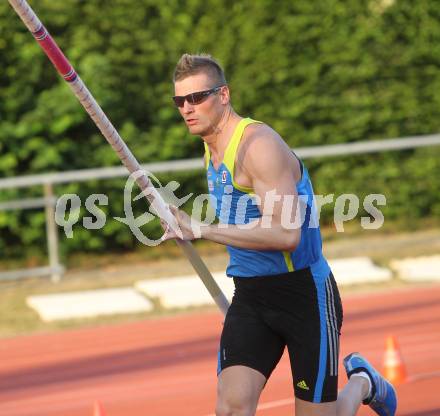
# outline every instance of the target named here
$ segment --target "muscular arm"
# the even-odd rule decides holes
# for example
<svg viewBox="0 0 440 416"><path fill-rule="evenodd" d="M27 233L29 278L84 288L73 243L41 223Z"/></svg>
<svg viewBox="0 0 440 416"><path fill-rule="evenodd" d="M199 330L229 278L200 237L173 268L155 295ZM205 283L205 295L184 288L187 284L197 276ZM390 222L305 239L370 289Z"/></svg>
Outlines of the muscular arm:
<svg viewBox="0 0 440 416"><path fill-rule="evenodd" d="M230 225L225 229L215 224L202 229L202 237L223 244L244 248L262 250L285 250L294 251L300 239L300 229L286 229L281 223L282 208L285 195L290 195L296 199L292 207L296 206L297 196L294 171L296 161L286 145L268 129L264 127L262 135L258 130L246 139L250 142L247 147L242 166L250 180L255 193L261 201L260 210L263 216L254 222L252 229L244 229L238 226ZM295 213L295 207L291 215L294 219ZM278 200L274 198L275 194L279 196Z"/></svg>
<svg viewBox="0 0 440 416"><path fill-rule="evenodd" d="M299 170L297 161L286 144L269 128L265 127L261 129L255 129L247 138L243 160L240 166L252 186L256 195L261 201L259 208L263 216L259 219L254 220L249 226L244 227L237 225L220 226L216 224L201 227L201 237L222 244L243 248L261 250L282 250L293 251L299 243L301 228L289 229L283 227L281 219L282 213L282 207L285 202L284 196L289 195L295 199L288 220L294 221L296 215L297 197L295 182L295 169ZM174 212L185 237L190 239L194 238L190 229L190 221L186 214L175 209ZM276 192L277 200L273 197Z"/></svg>

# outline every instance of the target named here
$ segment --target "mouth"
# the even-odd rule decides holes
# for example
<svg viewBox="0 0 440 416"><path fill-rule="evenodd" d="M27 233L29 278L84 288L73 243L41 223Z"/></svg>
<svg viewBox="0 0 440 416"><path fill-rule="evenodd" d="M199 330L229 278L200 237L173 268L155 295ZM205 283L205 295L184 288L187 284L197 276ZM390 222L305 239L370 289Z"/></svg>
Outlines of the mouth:
<svg viewBox="0 0 440 416"><path fill-rule="evenodd" d="M197 124L197 120L195 119L189 118L191 119L186 119L186 123L189 125L192 125Z"/></svg>

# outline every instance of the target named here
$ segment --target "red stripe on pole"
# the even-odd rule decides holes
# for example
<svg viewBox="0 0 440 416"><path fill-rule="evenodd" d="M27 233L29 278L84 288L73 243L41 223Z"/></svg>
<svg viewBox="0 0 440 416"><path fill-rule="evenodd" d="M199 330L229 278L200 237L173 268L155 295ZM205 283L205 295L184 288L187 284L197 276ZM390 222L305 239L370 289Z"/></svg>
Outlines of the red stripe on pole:
<svg viewBox="0 0 440 416"><path fill-rule="evenodd" d="M55 42L44 26L40 26L42 27L32 34L46 54L58 71L68 82L72 82L77 76L73 68L61 50Z"/></svg>

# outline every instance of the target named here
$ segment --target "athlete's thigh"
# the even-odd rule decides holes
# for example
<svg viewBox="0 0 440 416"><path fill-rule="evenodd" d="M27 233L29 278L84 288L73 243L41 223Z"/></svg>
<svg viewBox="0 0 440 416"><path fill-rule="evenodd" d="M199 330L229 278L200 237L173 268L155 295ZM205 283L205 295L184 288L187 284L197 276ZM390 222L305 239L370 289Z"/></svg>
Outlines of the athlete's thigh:
<svg viewBox="0 0 440 416"><path fill-rule="evenodd" d="M259 398L267 380L259 371L243 366L232 366L223 370L219 375L217 389L217 414L229 414L239 410L241 414L253 415L255 413Z"/></svg>
<svg viewBox="0 0 440 416"><path fill-rule="evenodd" d="M295 416L337 416L337 406L336 401L332 402L322 403L314 403L306 401L296 398L295 401Z"/></svg>
<svg viewBox="0 0 440 416"><path fill-rule="evenodd" d="M257 306L246 300L234 296L232 303L227 313L220 341L220 347L218 353L218 368L217 373L219 374L226 369L233 366L244 366L260 372L267 380L282 356L285 346L285 342L283 338L270 327L267 324L262 318Z"/></svg>

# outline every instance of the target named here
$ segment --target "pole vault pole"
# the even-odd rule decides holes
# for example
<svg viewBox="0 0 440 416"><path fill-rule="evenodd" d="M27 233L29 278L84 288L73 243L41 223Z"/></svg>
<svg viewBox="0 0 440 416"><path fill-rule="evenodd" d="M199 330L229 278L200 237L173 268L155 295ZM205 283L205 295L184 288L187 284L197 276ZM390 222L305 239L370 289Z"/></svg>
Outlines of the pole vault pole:
<svg viewBox="0 0 440 416"><path fill-rule="evenodd" d="M142 169L136 159L103 111L54 40L25 0L8 0L11 5L44 51L59 73L64 79L104 136L116 152L122 162L132 175ZM176 239L177 244L181 247L190 262L221 311L225 314L229 306L228 301L191 243L180 239ZM177 223L169 208L152 184L147 174L142 175L135 175L136 181L157 214L175 230L179 229Z"/></svg>

